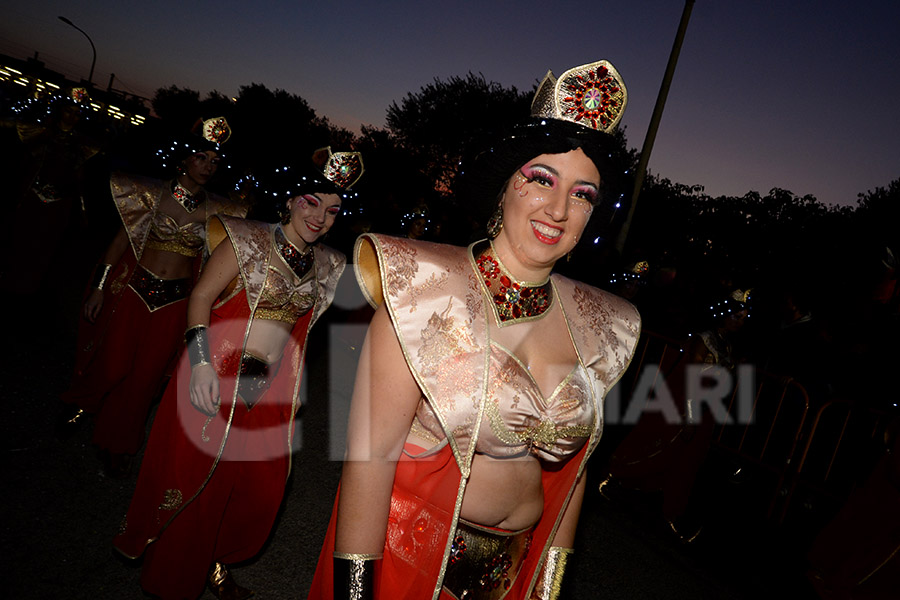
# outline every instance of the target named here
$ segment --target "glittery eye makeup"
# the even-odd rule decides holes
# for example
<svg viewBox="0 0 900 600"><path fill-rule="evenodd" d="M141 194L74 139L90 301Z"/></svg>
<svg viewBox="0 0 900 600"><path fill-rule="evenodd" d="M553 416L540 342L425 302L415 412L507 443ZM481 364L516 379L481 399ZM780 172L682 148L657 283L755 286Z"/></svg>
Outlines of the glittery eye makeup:
<svg viewBox="0 0 900 600"><path fill-rule="evenodd" d="M590 216L592 213L594 207L592 203L584 200L573 198L568 199L573 210L582 210L585 215Z"/></svg>
<svg viewBox="0 0 900 600"><path fill-rule="evenodd" d="M526 165L520 172L527 181L536 183L545 187L553 188L556 184L556 175L545 167L533 165L530 166Z"/></svg>
<svg viewBox="0 0 900 600"><path fill-rule="evenodd" d="M595 187L586 185L576 185L570 192L571 196L589 203L592 205L595 204L598 198L598 191Z"/></svg>

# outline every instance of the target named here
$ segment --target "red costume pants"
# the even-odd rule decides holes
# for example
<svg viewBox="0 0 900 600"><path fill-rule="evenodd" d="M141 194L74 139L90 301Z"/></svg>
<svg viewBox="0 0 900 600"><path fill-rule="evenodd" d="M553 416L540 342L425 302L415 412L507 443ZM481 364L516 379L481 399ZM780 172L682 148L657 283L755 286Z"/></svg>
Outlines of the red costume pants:
<svg viewBox="0 0 900 600"><path fill-rule="evenodd" d="M129 287L122 291L121 297L114 307L105 335L100 342L92 361L81 375L76 375L69 390L62 395L63 402L77 405L87 413L97 413L93 441L100 448L118 454L136 454L143 443L147 418L153 401L157 397L170 362L180 346L186 326L187 300L183 299L150 312L142 299Z"/></svg>

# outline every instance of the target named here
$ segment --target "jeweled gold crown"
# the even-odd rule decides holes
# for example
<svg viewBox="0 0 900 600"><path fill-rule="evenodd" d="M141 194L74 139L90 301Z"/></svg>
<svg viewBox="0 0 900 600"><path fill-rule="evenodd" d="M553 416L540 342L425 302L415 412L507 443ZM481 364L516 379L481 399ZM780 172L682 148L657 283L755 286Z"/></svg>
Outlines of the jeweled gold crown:
<svg viewBox="0 0 900 600"><path fill-rule="evenodd" d="M748 303L752 289L743 290L737 289L731 293L731 298L737 301L745 304Z"/></svg>
<svg viewBox="0 0 900 600"><path fill-rule="evenodd" d="M71 88L70 96L73 101L77 103L81 103L89 99L89 96L86 89L82 87Z"/></svg>
<svg viewBox="0 0 900 600"><path fill-rule="evenodd" d="M215 117L203 121L202 126L202 137L208 141L221 145L229 139L231 134L231 129L224 117Z"/></svg>
<svg viewBox="0 0 900 600"><path fill-rule="evenodd" d="M327 179L343 189L348 189L358 181L364 172L364 168L360 152L342 152L332 153L330 146L317 150L313 155L313 160L322 170L324 175Z"/></svg>
<svg viewBox="0 0 900 600"><path fill-rule="evenodd" d="M649 265L648 261L639 261L634 264L630 269L631 273L639 275L643 274L649 270Z"/></svg>
<svg viewBox="0 0 900 600"><path fill-rule="evenodd" d="M565 120L608 133L615 127L622 118L627 102L627 91L620 75L609 61L602 60L570 69L557 79L550 70L539 86L532 103L531 112L532 116Z"/></svg>

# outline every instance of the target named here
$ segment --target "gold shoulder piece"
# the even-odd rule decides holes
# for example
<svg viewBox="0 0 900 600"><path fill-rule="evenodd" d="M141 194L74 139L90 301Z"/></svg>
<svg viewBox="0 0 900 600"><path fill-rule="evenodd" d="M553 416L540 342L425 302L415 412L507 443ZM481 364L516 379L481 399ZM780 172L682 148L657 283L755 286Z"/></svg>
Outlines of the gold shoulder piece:
<svg viewBox="0 0 900 600"><path fill-rule="evenodd" d="M215 215L209 219L207 226L207 240L208 250L210 255L215 249L227 236L226 230L224 224L219 216Z"/></svg>
<svg viewBox="0 0 900 600"><path fill-rule="evenodd" d="M382 283L377 250L375 246L375 240L368 236L362 236L357 240L356 249L356 269L358 282L364 295L372 306L376 307L384 302Z"/></svg>

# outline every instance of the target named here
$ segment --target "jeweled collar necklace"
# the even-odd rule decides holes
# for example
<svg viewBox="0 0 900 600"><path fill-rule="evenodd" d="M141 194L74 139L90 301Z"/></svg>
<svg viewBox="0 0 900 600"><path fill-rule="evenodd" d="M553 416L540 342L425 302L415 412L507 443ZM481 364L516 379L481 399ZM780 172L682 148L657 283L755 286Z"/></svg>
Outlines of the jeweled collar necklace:
<svg viewBox="0 0 900 600"><path fill-rule="evenodd" d="M492 305L497 323L500 327L539 318L551 307L553 298L552 287L549 277L542 282L527 282L517 281L507 270L497 256L492 243L475 249L475 263L481 275L482 281L493 300Z"/></svg>
<svg viewBox="0 0 900 600"><path fill-rule="evenodd" d="M206 199L206 192L202 187L197 193L192 193L175 179L171 183L171 195L189 214L196 210L201 203Z"/></svg>
<svg viewBox="0 0 900 600"><path fill-rule="evenodd" d="M300 250L288 240L280 225L275 232L274 240L275 248L296 276L301 279L309 272L314 262L314 254L312 245L308 245L306 249L302 251Z"/></svg>

